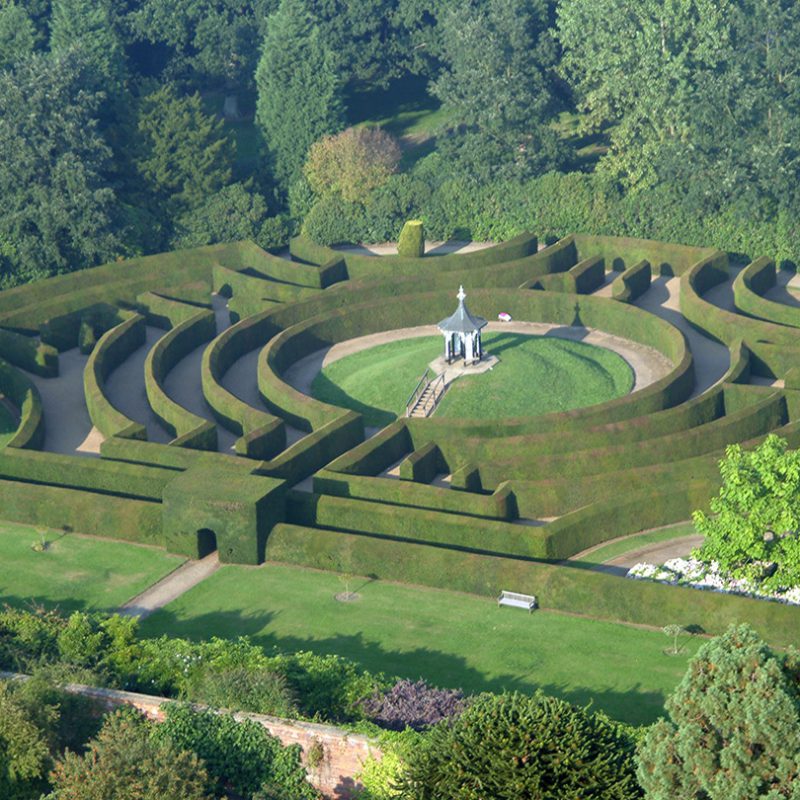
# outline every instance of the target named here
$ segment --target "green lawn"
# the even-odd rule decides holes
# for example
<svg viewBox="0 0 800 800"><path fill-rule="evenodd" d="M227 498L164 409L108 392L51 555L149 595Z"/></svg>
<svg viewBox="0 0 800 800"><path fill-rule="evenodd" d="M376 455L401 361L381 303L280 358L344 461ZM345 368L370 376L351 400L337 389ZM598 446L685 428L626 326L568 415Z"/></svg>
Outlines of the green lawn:
<svg viewBox="0 0 800 800"><path fill-rule="evenodd" d="M491 372L460 378L452 384L436 413L442 417L475 418L497 418L540 414L571 409L606 401L626 394L633 387L633 373L627 362L614 352L580 342L553 337L493 332L483 337L485 351L500 357L500 362ZM325 367L312 383L312 395L320 400L364 413L367 425L384 426L404 412L407 401L429 363L442 353L442 340L438 337L420 337L385 344L347 356Z"/></svg>
<svg viewBox="0 0 800 800"><path fill-rule="evenodd" d="M694 535L696 531L692 522L689 521L627 537L623 539L605 545L575 560L577 561L600 564L627 553L648 545L682 537Z"/></svg>
<svg viewBox="0 0 800 800"><path fill-rule="evenodd" d="M343 587L335 574L269 564L258 568L226 566L143 623L143 635L169 634L193 638L251 636L257 644L286 651L308 649L321 653L336 653L352 659L368 669L416 679L421 676L440 686L461 687L468 691L515 689L530 692L538 688L582 705L590 703L617 718L639 724L649 722L661 713L663 701L685 671L688 654L673 657L663 654L668 642L663 633L549 612L500 608L489 598L357 578L350 587L361 594L359 602L342 604L333 598ZM688 639L687 651L694 654L701 641Z"/></svg>
<svg viewBox="0 0 800 800"><path fill-rule="evenodd" d="M32 601L67 611L82 609L93 610L113 610L173 570L184 561L183 557L168 554L158 549L119 542L102 540L40 528L3 522L0 526L0 603L23 607ZM40 531L44 531L49 547L43 552L34 552L32 545L40 541Z"/></svg>

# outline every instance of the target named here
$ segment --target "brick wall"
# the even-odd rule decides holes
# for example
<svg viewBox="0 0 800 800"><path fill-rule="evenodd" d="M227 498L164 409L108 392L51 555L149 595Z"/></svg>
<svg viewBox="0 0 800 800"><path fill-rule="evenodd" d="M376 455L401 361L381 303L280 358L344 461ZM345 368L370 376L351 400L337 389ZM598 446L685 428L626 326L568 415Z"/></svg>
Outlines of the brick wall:
<svg viewBox="0 0 800 800"><path fill-rule="evenodd" d="M360 786L355 777L369 754L380 758L381 753L375 742L364 735L350 733L336 727L242 712L237 712L234 716L238 720L249 719L262 725L285 745L298 744L302 748L304 761L313 747L319 759L313 768L307 764L309 781L327 797L348 800ZM110 709L122 706L132 706L153 720L160 720L164 718L163 706L174 701L154 696L75 684L71 684L65 687L69 692L93 698ZM0 672L0 679L14 679L25 680L27 676L11 673Z"/></svg>

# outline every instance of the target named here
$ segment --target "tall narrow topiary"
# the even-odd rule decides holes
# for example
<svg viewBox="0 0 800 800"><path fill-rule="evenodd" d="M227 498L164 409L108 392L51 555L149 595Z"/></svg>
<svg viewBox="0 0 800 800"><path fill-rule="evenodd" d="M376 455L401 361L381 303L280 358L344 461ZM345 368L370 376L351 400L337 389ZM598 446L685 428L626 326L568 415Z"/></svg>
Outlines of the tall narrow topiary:
<svg viewBox="0 0 800 800"><path fill-rule="evenodd" d="M398 244L398 255L404 257L419 258L424 255L424 231L423 222L419 220L410 220L405 223L399 237Z"/></svg>

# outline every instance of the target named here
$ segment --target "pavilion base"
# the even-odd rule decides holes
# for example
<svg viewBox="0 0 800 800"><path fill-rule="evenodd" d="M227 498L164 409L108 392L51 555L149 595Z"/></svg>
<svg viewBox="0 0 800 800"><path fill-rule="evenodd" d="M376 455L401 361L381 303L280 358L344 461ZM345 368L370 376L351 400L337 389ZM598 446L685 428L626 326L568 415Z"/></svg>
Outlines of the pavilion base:
<svg viewBox="0 0 800 800"><path fill-rule="evenodd" d="M429 363L429 367L436 376L445 373L445 385L463 375L474 375L484 373L490 370L499 363L499 357L484 352L483 357L480 361L466 363L462 358L455 359L449 365L444 355Z"/></svg>

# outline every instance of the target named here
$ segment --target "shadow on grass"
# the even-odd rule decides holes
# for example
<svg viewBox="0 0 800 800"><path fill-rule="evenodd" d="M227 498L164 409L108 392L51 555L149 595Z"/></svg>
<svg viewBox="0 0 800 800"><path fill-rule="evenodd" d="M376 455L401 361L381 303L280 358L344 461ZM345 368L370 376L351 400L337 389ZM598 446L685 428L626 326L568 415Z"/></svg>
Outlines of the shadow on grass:
<svg viewBox="0 0 800 800"><path fill-rule="evenodd" d="M315 378L313 384L313 395L315 399L337 406L355 411L363 415L366 425L374 427L384 427L395 421L396 415L388 411L368 405L354 398L329 379L321 371Z"/></svg>
<svg viewBox="0 0 800 800"><path fill-rule="evenodd" d="M425 647L404 651L387 650L381 643L367 639L362 632L351 635L335 635L319 638L272 634L267 627L275 615L270 613L242 614L238 612L213 612L197 615L188 620L178 619L170 610L162 609L143 622L141 630L144 637L164 634L198 640L216 636L231 638L246 635L269 654L308 651L323 655L340 655L355 662L364 669L414 680L422 678L437 686L463 689L467 693L517 691L530 694L539 689L546 694L556 696L576 705L605 711L613 718L634 724L649 724L663 713L664 696L662 692L644 689L638 682L627 691L538 682L534 663L528 673L516 674L503 674L490 677L468 665L463 657Z"/></svg>

